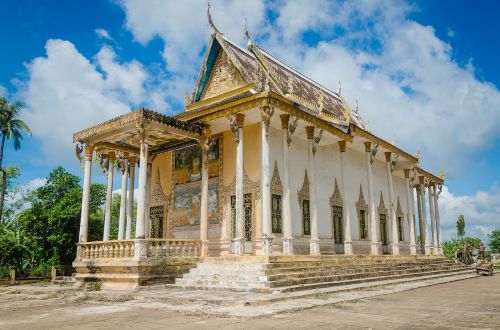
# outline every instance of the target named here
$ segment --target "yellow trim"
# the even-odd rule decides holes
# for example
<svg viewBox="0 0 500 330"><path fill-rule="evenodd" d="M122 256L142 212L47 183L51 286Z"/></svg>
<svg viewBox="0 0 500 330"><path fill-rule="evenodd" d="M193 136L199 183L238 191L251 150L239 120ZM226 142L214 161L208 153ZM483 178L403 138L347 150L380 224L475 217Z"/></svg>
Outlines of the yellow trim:
<svg viewBox="0 0 500 330"><path fill-rule="evenodd" d="M364 137L372 142L377 144L391 152L398 154L411 162L416 164L418 162L418 158L415 157L402 150L395 146L376 136L371 133L356 126L351 124L350 127L351 133L356 136Z"/></svg>
<svg viewBox="0 0 500 330"><path fill-rule="evenodd" d="M186 111L191 111L210 104L213 103L217 102L226 98L230 98L242 93L246 92L252 89L256 86L255 84L251 84L220 94L212 97L195 103L191 104L186 107Z"/></svg>
<svg viewBox="0 0 500 330"><path fill-rule="evenodd" d="M444 184L444 180L436 176L431 173L426 171L419 167L415 167L416 171L421 175L428 178L438 184Z"/></svg>

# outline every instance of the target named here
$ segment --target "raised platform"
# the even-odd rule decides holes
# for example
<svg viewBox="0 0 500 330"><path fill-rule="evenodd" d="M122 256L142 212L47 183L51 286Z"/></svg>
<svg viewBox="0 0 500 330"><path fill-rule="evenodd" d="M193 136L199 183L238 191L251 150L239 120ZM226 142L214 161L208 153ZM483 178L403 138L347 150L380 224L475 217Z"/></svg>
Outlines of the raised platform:
<svg viewBox="0 0 500 330"><path fill-rule="evenodd" d="M227 291L240 291L270 293L299 291L370 282L429 276L447 276L470 272L473 271L462 264L457 264L442 257L428 256L337 256L246 256L240 257L232 256L213 258L203 258L197 265L181 278L176 279L174 286L187 289Z"/></svg>

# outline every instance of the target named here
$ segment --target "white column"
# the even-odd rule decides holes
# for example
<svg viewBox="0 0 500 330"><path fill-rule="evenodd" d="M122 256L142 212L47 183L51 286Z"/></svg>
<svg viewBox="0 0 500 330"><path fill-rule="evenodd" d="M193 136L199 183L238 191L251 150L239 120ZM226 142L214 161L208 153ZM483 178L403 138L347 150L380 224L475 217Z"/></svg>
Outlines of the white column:
<svg viewBox="0 0 500 330"><path fill-rule="evenodd" d="M430 182L428 186L428 193L429 205L431 222L432 236L432 242L433 254L437 254L438 250L437 237L436 220L435 216L434 199L434 188L433 190L434 183Z"/></svg>
<svg viewBox="0 0 500 330"><path fill-rule="evenodd" d="M147 177L147 169L148 149L148 145L143 139L140 144L139 174L138 185L138 197L137 208L136 231L136 239L145 239L145 228L144 223L146 211L146 199Z"/></svg>
<svg viewBox="0 0 500 330"><path fill-rule="evenodd" d="M308 162L309 184L309 195L311 227L310 248L310 255L320 255L320 251L318 231L318 220L316 200L315 175L314 143L314 134L315 126L308 126L306 127L308 142Z"/></svg>
<svg viewBox="0 0 500 330"><path fill-rule="evenodd" d="M201 256L209 256L208 235L208 189L209 183L208 166L208 160L209 142L207 137L207 140L202 142L201 151L202 149L202 158L201 181L201 187L200 226L200 239L202 243Z"/></svg>
<svg viewBox="0 0 500 330"><path fill-rule="evenodd" d="M410 255L417 255L416 249L415 234L414 217L413 196L412 189L410 185L409 175L410 171L409 169L404 169L405 181L406 188L407 206L407 219L409 224L410 246Z"/></svg>
<svg viewBox="0 0 500 330"><path fill-rule="evenodd" d="M377 213L375 203L373 188L373 183L372 160L372 155L371 142L364 142L365 147L367 166L368 195L369 211L368 215L370 220L370 234L371 244L370 255L379 255L381 251L380 248L381 244L378 240L377 227Z"/></svg>
<svg viewBox="0 0 500 330"><path fill-rule="evenodd" d="M129 165L130 169L129 180L130 181L129 188L129 192L127 202L127 207L126 211L127 213L127 217L125 239L129 240L131 239L132 227L133 216L134 200L135 178L135 171L136 157L132 155L129 159Z"/></svg>
<svg viewBox="0 0 500 330"><path fill-rule="evenodd" d="M352 244L351 230L350 211L350 203L347 192L346 185L345 170L347 167L345 163L346 161L344 155L346 151L346 141L344 140L338 141L340 152L340 159L341 189L340 187L343 204L342 212L343 216L344 240L344 255L353 255Z"/></svg>
<svg viewBox="0 0 500 330"><path fill-rule="evenodd" d="M424 235L425 237L424 228L422 215L421 194L420 185L416 185L415 188L417 194L416 198L417 202L417 206L419 225L420 246L419 248L421 253L423 254L425 249L424 244Z"/></svg>
<svg viewBox="0 0 500 330"><path fill-rule="evenodd" d="M112 210L112 200L113 180L114 168L115 154L112 150L108 154L108 159L107 182L107 191L105 209L104 230L103 237L103 241L109 241Z"/></svg>
<svg viewBox="0 0 500 330"><path fill-rule="evenodd" d="M126 206L127 202L126 197L127 192L128 170L128 159L125 157L128 157L128 154L125 154L122 160L122 164L121 168L122 174L122 184L121 193L120 208L119 221L118 240L123 240L125 236L126 216Z"/></svg>
<svg viewBox="0 0 500 330"><path fill-rule="evenodd" d="M88 236L88 225L89 211L90 193L91 171L92 159L93 151L93 147L89 145L85 145L85 157L84 172L83 189L82 200L81 215L79 235L79 242L82 243L87 242Z"/></svg>
<svg viewBox="0 0 500 330"><path fill-rule="evenodd" d="M389 200L390 206L389 210L391 222L391 242L390 246L391 254L395 255L399 255L399 240L397 227L397 222L395 208L394 194L392 173L391 164L392 157L392 152L385 152L386 162L386 167L388 179Z"/></svg>
<svg viewBox="0 0 500 330"><path fill-rule="evenodd" d="M293 255L293 236L292 231L291 208L290 186L289 167L289 128L288 130L290 114L287 114L280 115L282 131L282 146L283 176L282 184L283 188L283 198L282 202L283 206L282 212L283 226L283 254L288 255Z"/></svg>
<svg viewBox="0 0 500 330"><path fill-rule="evenodd" d="M236 180L235 195L236 231L236 237L234 240L234 249L236 255L243 255L245 251L245 243L244 220L244 193L243 189L244 179L244 145L243 141L244 137L243 128L245 115L240 113L236 115L237 132L236 163Z"/></svg>
<svg viewBox="0 0 500 330"><path fill-rule="evenodd" d="M261 126L261 162L260 166L261 174L261 217L262 239L262 254L268 255L272 253L272 234L271 211L271 193L270 189L269 150L269 123L270 117L269 115L270 107L263 107L261 115L262 115Z"/></svg>
<svg viewBox="0 0 500 330"><path fill-rule="evenodd" d="M424 254L426 255L430 255L429 241L428 232L428 226L426 218L426 210L425 195L424 178L423 176L419 176L420 184L420 190L421 206L422 210L421 214L422 218L422 224L421 222L422 228L421 232L424 236L420 238L423 242L424 250Z"/></svg>
<svg viewBox="0 0 500 330"><path fill-rule="evenodd" d="M437 192L438 187L436 185L434 188L434 201L435 215L436 223L437 239L438 251L438 255L442 255L443 254L442 249L441 242L441 238L440 229L441 231L440 224L439 210L438 201L438 190Z"/></svg>
<svg viewBox="0 0 500 330"><path fill-rule="evenodd" d="M151 185L151 181L152 163L148 163L147 168L147 177L146 190L145 211L144 222L145 238L150 238L150 207Z"/></svg>

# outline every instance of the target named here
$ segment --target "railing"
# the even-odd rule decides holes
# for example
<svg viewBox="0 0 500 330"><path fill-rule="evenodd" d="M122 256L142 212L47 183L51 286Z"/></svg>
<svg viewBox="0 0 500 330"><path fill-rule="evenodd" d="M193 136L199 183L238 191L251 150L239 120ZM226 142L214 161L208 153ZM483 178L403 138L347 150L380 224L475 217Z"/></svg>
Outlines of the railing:
<svg viewBox="0 0 500 330"><path fill-rule="evenodd" d="M79 259L82 260L88 259L121 258L130 258L134 257L134 247L135 243L134 240L122 240L120 241L111 241L101 242L103 241L80 243L79 246Z"/></svg>
<svg viewBox="0 0 500 330"><path fill-rule="evenodd" d="M200 256L201 248L201 240L181 239L147 239L147 256L150 257L195 257Z"/></svg>
<svg viewBox="0 0 500 330"><path fill-rule="evenodd" d="M140 239L136 240L121 240L78 243L78 254L77 259L82 260L107 259L132 258L136 257L142 259L147 258L170 257L198 257L201 253L201 241L188 239Z"/></svg>

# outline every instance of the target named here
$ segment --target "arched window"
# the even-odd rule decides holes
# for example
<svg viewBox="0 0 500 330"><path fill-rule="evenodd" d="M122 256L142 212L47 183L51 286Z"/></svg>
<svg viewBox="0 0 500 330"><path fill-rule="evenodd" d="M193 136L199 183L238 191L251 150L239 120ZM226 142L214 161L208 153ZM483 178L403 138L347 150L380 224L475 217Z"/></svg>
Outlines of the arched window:
<svg viewBox="0 0 500 330"><path fill-rule="evenodd" d="M332 231L333 231L332 235L336 244L342 244L344 241L343 230L344 232L343 225L343 203L339 188L335 177L334 186L334 192L330 198L330 202L332 213Z"/></svg>
<svg viewBox="0 0 500 330"><path fill-rule="evenodd" d="M308 236L311 235L311 227L309 193L309 184L308 177L306 169L302 188L298 192L298 196L299 204L301 208L302 218L302 231L304 236Z"/></svg>
<svg viewBox="0 0 500 330"><path fill-rule="evenodd" d="M398 195L397 204L396 217L397 221L398 239L400 242L404 241L404 215L402 211L400 203L399 197Z"/></svg>
<svg viewBox="0 0 500 330"><path fill-rule="evenodd" d="M379 221L380 235L380 242L381 240L383 246L388 244L388 240L387 219L387 209L386 209L383 197L382 190L380 193L380 202L378 208Z"/></svg>
<svg viewBox="0 0 500 330"><path fill-rule="evenodd" d="M271 192L271 208L272 234L282 234L282 201L283 189L278 170L277 162L275 161L273 173L270 184Z"/></svg>

